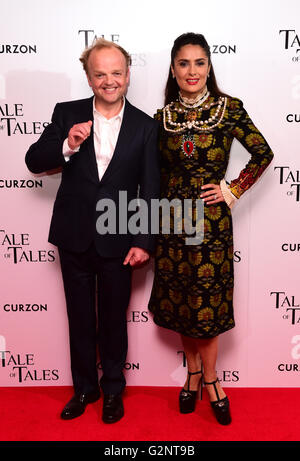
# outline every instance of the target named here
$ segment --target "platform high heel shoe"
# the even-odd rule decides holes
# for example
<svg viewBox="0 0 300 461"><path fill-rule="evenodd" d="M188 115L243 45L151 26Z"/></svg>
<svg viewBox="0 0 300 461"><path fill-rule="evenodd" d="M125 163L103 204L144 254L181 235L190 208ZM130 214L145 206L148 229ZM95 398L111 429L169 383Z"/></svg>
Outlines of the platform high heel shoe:
<svg viewBox="0 0 300 461"><path fill-rule="evenodd" d="M187 389L186 391L183 387L181 390L179 396L179 405L180 413L184 413L185 414L193 412L195 409L196 402L198 394L200 390L200 400L202 400L202 380L203 376L202 371L192 372L188 372L188 378ZM197 374L201 374L201 376L199 382L198 390L194 391L190 390L190 379L192 375L196 375Z"/></svg>
<svg viewBox="0 0 300 461"><path fill-rule="evenodd" d="M218 381L218 377L215 381L211 382L204 382L205 385L213 385L216 394L217 400L215 401L211 401L210 403L216 418L219 423L223 425L227 425L231 423L231 418L229 406L229 401L227 395L224 399L220 399L216 384L219 380Z"/></svg>

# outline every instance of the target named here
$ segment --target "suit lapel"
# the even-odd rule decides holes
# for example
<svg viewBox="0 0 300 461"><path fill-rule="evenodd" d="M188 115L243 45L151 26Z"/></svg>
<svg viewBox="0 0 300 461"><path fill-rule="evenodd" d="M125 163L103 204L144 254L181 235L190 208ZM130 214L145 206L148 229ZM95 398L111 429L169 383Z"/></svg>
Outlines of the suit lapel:
<svg viewBox="0 0 300 461"><path fill-rule="evenodd" d="M98 170L96 160L95 150L94 143L94 122L91 129L91 134L84 143L85 148L84 148L83 152L86 157L86 162L87 168L92 177L93 180L99 183ZM82 101L82 103L80 106L79 112L77 116L79 121L76 123L82 122L86 122L89 120L94 121L93 110L93 101L94 95L92 97Z"/></svg>
<svg viewBox="0 0 300 461"><path fill-rule="evenodd" d="M134 113L134 109L132 105L125 99L125 104L123 118L119 134L113 155L111 160L100 182L107 180L113 171L121 165L121 161L124 157L126 149L135 133Z"/></svg>
<svg viewBox="0 0 300 461"><path fill-rule="evenodd" d="M95 152L94 139L94 123L93 123L90 136L85 140L80 149L81 155L85 156L84 157L84 161L83 163L84 167L93 180L99 183L98 171ZM90 120L94 121L93 107L93 103L94 95L90 98L86 99L82 99L77 107L77 111L72 118L72 124L77 123L81 123L86 122Z"/></svg>
<svg viewBox="0 0 300 461"><path fill-rule="evenodd" d="M126 149L135 133L134 112L133 106L126 100L125 102L124 112L119 134L113 155L111 160L100 182L107 180L115 169L119 167L121 163L120 161L124 156ZM93 124L90 135L85 142L87 157L87 166L94 181L99 183L99 180L97 164L94 142L94 122ZM94 121L93 110L93 101L94 95L92 97L84 101L80 109L80 115L79 117L81 121L86 121L90 120Z"/></svg>

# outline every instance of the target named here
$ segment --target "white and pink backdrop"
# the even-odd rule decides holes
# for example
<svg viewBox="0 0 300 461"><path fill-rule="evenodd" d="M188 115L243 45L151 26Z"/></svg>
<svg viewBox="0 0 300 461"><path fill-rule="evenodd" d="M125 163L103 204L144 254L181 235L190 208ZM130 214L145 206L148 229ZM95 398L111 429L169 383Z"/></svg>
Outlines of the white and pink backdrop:
<svg viewBox="0 0 300 461"><path fill-rule="evenodd" d="M56 102L89 97L91 93L79 60L80 52L98 36L118 42L130 52L133 61L128 99L151 116L163 105L163 92L169 65L170 50L176 36L189 31L203 33L211 46L213 63L220 86L224 91L242 99L254 122L266 137L275 154L274 160L259 182L241 198L233 211L235 252L235 287L234 296L236 327L220 337L220 347L217 368L219 377L227 387L297 387L300 374L300 232L300 175L299 171L300 99L300 0L234 0L185 3L181 0L147 1L135 0L116 0L112 2L101 0L27 0L1 3L0 24L0 255L0 386L58 386L71 385L66 311L57 249L47 242L49 224L56 192L60 182L60 173L32 175L25 166L24 157L28 148L39 136L50 119ZM135 271L132 295L128 312L129 350L126 366L127 385L179 386L185 381L186 369L180 339L178 334L156 327L147 309L153 276L152 261L147 267ZM236 177L249 157L241 145L234 143L227 175L228 179Z"/></svg>

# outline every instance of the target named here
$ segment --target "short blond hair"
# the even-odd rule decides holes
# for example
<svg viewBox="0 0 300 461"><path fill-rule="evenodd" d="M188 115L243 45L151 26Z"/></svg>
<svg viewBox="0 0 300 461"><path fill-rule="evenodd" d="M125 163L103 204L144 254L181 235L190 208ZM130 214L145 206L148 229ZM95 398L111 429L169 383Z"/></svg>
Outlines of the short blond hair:
<svg viewBox="0 0 300 461"><path fill-rule="evenodd" d="M131 64L131 57L127 51L119 45L117 43L109 41L103 38L98 38L98 39L94 41L92 45L84 50L80 58L79 59L81 62L86 73L88 73L88 60L90 55L93 50L100 50L104 48L115 48L119 50L123 55L125 57L127 69Z"/></svg>

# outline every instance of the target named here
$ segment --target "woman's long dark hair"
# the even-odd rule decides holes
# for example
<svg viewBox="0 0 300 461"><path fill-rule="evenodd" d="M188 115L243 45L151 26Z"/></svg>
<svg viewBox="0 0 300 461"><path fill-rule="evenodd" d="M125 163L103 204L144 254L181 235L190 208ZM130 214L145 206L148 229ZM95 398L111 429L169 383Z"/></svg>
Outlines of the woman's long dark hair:
<svg viewBox="0 0 300 461"><path fill-rule="evenodd" d="M201 47L204 51L208 59L208 64L211 65L209 76L207 79L207 87L211 94L215 96L228 96L219 89L216 79L212 63L211 62L211 55L210 48L205 38L202 34L198 34L190 32L180 35L174 42L173 47L171 51L171 65L174 67L175 58L178 52L183 46L188 45L197 45ZM170 102L174 101L178 98L179 88L176 79L172 75L171 66L170 66L168 78L166 85L165 92L165 105L169 104Z"/></svg>

